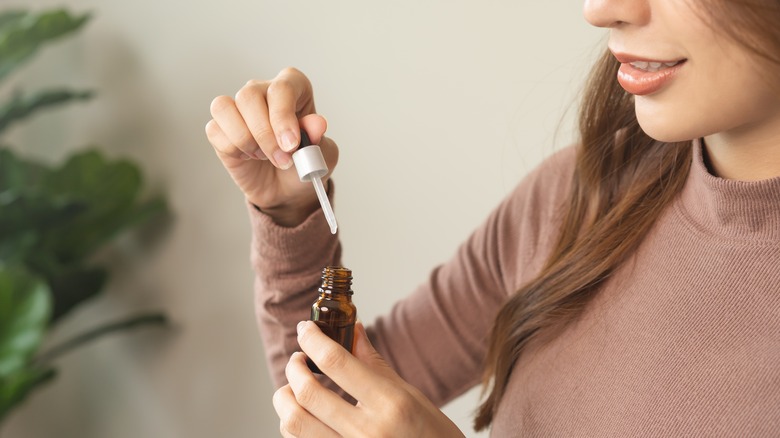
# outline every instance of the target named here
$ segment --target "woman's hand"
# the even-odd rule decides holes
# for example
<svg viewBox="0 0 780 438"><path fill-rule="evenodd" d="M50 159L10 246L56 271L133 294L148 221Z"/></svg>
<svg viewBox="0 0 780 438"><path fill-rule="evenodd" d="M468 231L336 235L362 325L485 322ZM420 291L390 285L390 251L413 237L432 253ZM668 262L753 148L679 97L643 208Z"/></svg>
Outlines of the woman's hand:
<svg viewBox="0 0 780 438"><path fill-rule="evenodd" d="M449 437L464 436L454 424L421 393L398 376L372 347L361 323L356 324L354 356L324 334L311 322L303 322L298 325L298 341L304 353L294 353L285 369L289 384L276 391L273 400L274 407L281 420L280 429L283 436L288 437ZM345 391L358 401L356 405L352 405L321 384L305 364L306 354L329 377Z"/></svg>
<svg viewBox="0 0 780 438"><path fill-rule="evenodd" d="M279 225L294 226L300 223L319 206L311 184L303 184L292 167L291 153L300 145L300 128L305 130L314 144L319 144L331 172L335 166L339 155L335 143L323 136L327 126L325 119L316 114L311 83L299 70L289 68L282 71L271 81L250 81L236 93L235 98L224 96L216 97L211 104L212 119L206 124L206 134L216 153L234 181L249 201L271 216Z"/></svg>

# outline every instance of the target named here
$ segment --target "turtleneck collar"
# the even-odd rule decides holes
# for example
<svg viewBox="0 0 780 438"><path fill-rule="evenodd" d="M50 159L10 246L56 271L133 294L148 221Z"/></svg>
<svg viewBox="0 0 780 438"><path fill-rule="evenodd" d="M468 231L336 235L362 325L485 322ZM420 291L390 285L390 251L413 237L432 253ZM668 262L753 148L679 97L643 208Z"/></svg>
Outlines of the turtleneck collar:
<svg viewBox="0 0 780 438"><path fill-rule="evenodd" d="M693 143L693 160L688 178L681 195L681 207L688 218L703 232L724 238L759 243L780 244L780 177L756 181L742 181L725 179L712 175L704 164L703 143L696 139Z"/></svg>

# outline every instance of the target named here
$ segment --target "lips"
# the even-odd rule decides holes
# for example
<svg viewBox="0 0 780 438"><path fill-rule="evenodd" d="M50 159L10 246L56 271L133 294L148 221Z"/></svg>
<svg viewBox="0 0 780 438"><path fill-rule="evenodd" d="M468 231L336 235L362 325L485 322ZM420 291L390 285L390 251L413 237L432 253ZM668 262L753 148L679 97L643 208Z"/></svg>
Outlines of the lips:
<svg viewBox="0 0 780 438"><path fill-rule="evenodd" d="M656 60L639 57L622 53L612 52L617 60L622 64L618 72L617 77L619 84L628 92L632 94L641 96L656 93L669 84L685 64L687 59Z"/></svg>

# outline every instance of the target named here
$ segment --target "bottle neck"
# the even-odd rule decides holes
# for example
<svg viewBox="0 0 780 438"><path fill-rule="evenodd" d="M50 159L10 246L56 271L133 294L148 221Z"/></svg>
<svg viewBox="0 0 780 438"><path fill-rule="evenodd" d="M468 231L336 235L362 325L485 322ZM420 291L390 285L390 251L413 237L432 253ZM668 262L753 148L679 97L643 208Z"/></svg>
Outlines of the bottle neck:
<svg viewBox="0 0 780 438"><path fill-rule="evenodd" d="M353 293L351 289L352 279L351 270L341 267L336 267L330 266L323 269L322 274L322 282L319 291L321 295L336 297L345 297L350 300Z"/></svg>

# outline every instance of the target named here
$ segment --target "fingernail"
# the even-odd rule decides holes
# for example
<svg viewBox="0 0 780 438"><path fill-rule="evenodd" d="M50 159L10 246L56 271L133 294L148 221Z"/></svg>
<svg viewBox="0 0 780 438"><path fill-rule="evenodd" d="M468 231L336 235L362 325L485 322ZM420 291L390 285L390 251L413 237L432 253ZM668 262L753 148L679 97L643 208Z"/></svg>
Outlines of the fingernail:
<svg viewBox="0 0 780 438"><path fill-rule="evenodd" d="M281 136L281 147L283 150L288 152L293 150L298 144L298 141L295 135L292 131L285 131Z"/></svg>
<svg viewBox="0 0 780 438"><path fill-rule="evenodd" d="M296 329L298 334L300 334L305 326L306 321L300 321L297 325Z"/></svg>
<svg viewBox="0 0 780 438"><path fill-rule="evenodd" d="M285 170L291 167L293 163L291 159L289 154L278 149L273 155L275 161L280 169Z"/></svg>

